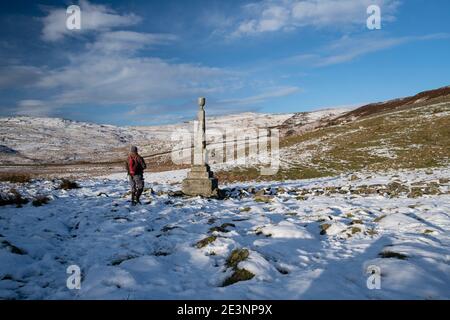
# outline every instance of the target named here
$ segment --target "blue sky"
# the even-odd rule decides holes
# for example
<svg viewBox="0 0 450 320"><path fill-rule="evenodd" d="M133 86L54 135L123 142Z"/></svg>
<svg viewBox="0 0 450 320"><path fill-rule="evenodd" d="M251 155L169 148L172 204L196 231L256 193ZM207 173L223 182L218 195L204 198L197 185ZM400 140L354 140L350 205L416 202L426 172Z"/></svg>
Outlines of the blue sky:
<svg viewBox="0 0 450 320"><path fill-rule="evenodd" d="M63 117L70 119L120 125L146 125L179 122L193 117L197 108L195 103L197 96L207 96L207 114L228 114L247 111L281 113L313 110L328 107L356 105L410 95L425 90L449 85L450 57L450 2L446 0L293 0L235 1L231 0L151 1L52 1L34 2L19 0L0 3L0 116L26 115ZM71 3L81 6L81 30L71 31L66 29L66 9ZM367 6L377 4L381 8L382 30L369 30L366 26Z"/></svg>

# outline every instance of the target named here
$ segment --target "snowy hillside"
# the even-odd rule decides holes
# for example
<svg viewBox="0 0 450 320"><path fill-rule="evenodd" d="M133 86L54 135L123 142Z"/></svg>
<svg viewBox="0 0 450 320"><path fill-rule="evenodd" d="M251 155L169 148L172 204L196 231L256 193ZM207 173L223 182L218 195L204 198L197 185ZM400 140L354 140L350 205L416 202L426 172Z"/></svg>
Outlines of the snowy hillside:
<svg viewBox="0 0 450 320"><path fill-rule="evenodd" d="M2 197L14 192L32 200L44 196L50 199L38 208L29 203L20 208L10 205L0 206L0 299L301 299L450 299L450 201L449 168L430 171L419 170L399 171L377 174L369 172L317 179L267 183L250 183L224 186L227 196L224 200L179 197L174 191L180 188L179 182L186 174L185 170L146 175L147 187L143 206L132 208L128 201L128 185L123 175L80 181L81 189L59 190L57 181L36 181L23 185L0 183ZM77 264L82 270L81 290L69 290L66 286L67 266ZM369 290L366 284L370 265L381 269L381 289Z"/></svg>
<svg viewBox="0 0 450 320"><path fill-rule="evenodd" d="M126 152L129 145L133 143L141 146L141 150L144 155L150 155L165 152L170 152L173 145L171 138L172 133L178 129L187 129L192 131L193 122L170 125L146 127L119 127L108 125L102 125L52 118L12 117L14 118L0 118L0 164L7 164L74 163L87 161L92 162L114 162L121 158ZM235 115L208 118L208 128L232 129L251 128L263 128L277 126L293 115L291 114L274 115L269 114L243 113Z"/></svg>
<svg viewBox="0 0 450 320"><path fill-rule="evenodd" d="M280 169L274 177L266 177L275 180L313 178L351 172L357 170L376 170L383 171L391 169L407 169L437 167L448 167L450 163L450 94L417 103L415 99L411 105L403 104L398 108L383 110L379 112L375 111L352 120L345 120L341 122L324 124L315 130L310 129L301 133L309 124L300 124L303 117L300 113L287 120L283 126L284 132L289 133L290 127L294 127L297 133L287 134L280 142ZM256 159L249 159L248 163L240 168L227 168L225 172L220 173L223 181L224 177L229 181L264 178L254 169L257 165ZM298 125L285 125L291 122Z"/></svg>
<svg viewBox="0 0 450 320"><path fill-rule="evenodd" d="M53 118L14 117L16 118L0 118L0 126L1 144L3 148L9 148L10 152L0 152L0 158L1 163L65 163L79 161L108 161L114 159L121 150L133 141L145 140L150 138L136 130L106 125L100 125Z"/></svg>
<svg viewBox="0 0 450 320"><path fill-rule="evenodd" d="M313 112L304 112L296 113L285 121L279 126L282 136L288 136L297 134L301 134L321 127L325 125L329 122L342 115L356 108L349 107L347 108L343 107L343 108L330 109L326 109Z"/></svg>

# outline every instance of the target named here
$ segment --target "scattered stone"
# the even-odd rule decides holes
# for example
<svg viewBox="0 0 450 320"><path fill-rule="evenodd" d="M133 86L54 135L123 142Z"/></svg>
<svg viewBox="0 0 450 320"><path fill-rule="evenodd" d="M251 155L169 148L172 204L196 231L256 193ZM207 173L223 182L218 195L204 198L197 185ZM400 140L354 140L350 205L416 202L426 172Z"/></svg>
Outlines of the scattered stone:
<svg viewBox="0 0 450 320"><path fill-rule="evenodd" d="M45 204L47 204L49 203L51 199L49 197L45 196L38 196L32 201L32 205L35 207L39 207Z"/></svg>
<svg viewBox="0 0 450 320"><path fill-rule="evenodd" d="M248 218L236 218L238 219L234 219L231 221L237 222L246 221L250 219Z"/></svg>
<svg viewBox="0 0 450 320"><path fill-rule="evenodd" d="M270 203L273 199L273 197L272 196L264 195L255 195L254 200L255 202Z"/></svg>
<svg viewBox="0 0 450 320"><path fill-rule="evenodd" d="M423 192L421 188L419 187L412 187L408 195L408 198L416 198L421 197L423 196Z"/></svg>
<svg viewBox="0 0 450 320"><path fill-rule="evenodd" d="M4 248L8 251L14 254L20 255L24 255L28 253L25 250L18 247L12 244L8 241L6 240L2 240L0 243L0 247Z"/></svg>
<svg viewBox="0 0 450 320"><path fill-rule="evenodd" d="M232 251L230 255L227 259L226 262L226 266L228 267L235 268L233 269L237 268L238 264L243 261L247 259L249 255L249 251L246 249L236 249Z"/></svg>
<svg viewBox="0 0 450 320"><path fill-rule="evenodd" d="M124 256L120 256L116 258L110 263L112 266L116 266L121 264L122 262L136 258L138 257L134 255L126 255Z"/></svg>
<svg viewBox="0 0 450 320"><path fill-rule="evenodd" d="M60 184L59 189L65 190L78 189L81 187L74 181L69 180L67 179L63 179Z"/></svg>
<svg viewBox="0 0 450 320"><path fill-rule="evenodd" d="M379 256L382 258L396 258L402 260L404 260L408 258L406 255L399 253L391 251L384 251L379 254Z"/></svg>
<svg viewBox="0 0 450 320"><path fill-rule="evenodd" d="M97 194L98 197L103 196L109 197L109 195L104 192L99 192L101 193Z"/></svg>
<svg viewBox="0 0 450 320"><path fill-rule="evenodd" d="M170 197L183 197L184 195L182 191L180 190L176 191L169 191L168 194Z"/></svg>
<svg viewBox="0 0 450 320"><path fill-rule="evenodd" d="M399 182L397 181L393 181L387 185L387 194L391 197L396 197L403 193L405 193L409 192L409 188L403 185Z"/></svg>
<svg viewBox="0 0 450 320"><path fill-rule="evenodd" d="M228 286L241 281L246 281L252 279L254 276L254 274L249 271L245 269L238 269L233 272L233 273L229 278L225 279L225 280L222 286Z"/></svg>
<svg viewBox="0 0 450 320"><path fill-rule="evenodd" d="M352 234L354 234L358 233L362 231L361 228L357 227L352 227L351 230Z"/></svg>
<svg viewBox="0 0 450 320"><path fill-rule="evenodd" d="M289 274L289 271L286 269L278 266L277 268L276 266L277 271L282 274L284 275Z"/></svg>
<svg viewBox="0 0 450 320"><path fill-rule="evenodd" d="M320 225L321 232L320 230L320 235L324 235L326 234L326 230L331 227L331 224L325 223L323 224Z"/></svg>
<svg viewBox="0 0 450 320"><path fill-rule="evenodd" d="M209 236L197 242L196 245L197 248L202 248L213 242L217 239L217 236L212 236L214 235L210 236Z"/></svg>
<svg viewBox="0 0 450 320"><path fill-rule="evenodd" d="M429 195L440 195L441 193L440 189L438 188L440 187L439 183L435 182L430 182L424 190L424 194Z"/></svg>
<svg viewBox="0 0 450 320"><path fill-rule="evenodd" d="M256 191L255 187L249 187L245 190L249 193L252 194L254 194Z"/></svg>
<svg viewBox="0 0 450 320"><path fill-rule="evenodd" d="M374 222L380 222L384 217L385 219L386 215L382 215L374 219Z"/></svg>
<svg viewBox="0 0 450 320"><path fill-rule="evenodd" d="M170 252L164 251L157 251L153 252L153 255L156 256L167 256L171 254Z"/></svg>
<svg viewBox="0 0 450 320"><path fill-rule="evenodd" d="M27 199L22 197L22 195L15 189L10 189L8 193L0 193L0 206L11 205L16 205L17 209L23 207L21 206L28 203L30 201Z"/></svg>
<svg viewBox="0 0 450 320"><path fill-rule="evenodd" d="M164 226L161 230L161 232L167 232L174 229L179 228L178 226L172 226L166 225L168 226Z"/></svg>
<svg viewBox="0 0 450 320"><path fill-rule="evenodd" d="M286 191L283 187L278 187L276 190L276 194L279 195L277 194L282 194L286 193Z"/></svg>
<svg viewBox="0 0 450 320"><path fill-rule="evenodd" d="M155 193L154 191L153 188L144 188L143 194L150 195L156 194Z"/></svg>
<svg viewBox="0 0 450 320"><path fill-rule="evenodd" d="M255 198L260 196L264 196L265 195L265 191L264 189L260 189L260 190L254 193L255 197Z"/></svg>
<svg viewBox="0 0 450 320"><path fill-rule="evenodd" d="M236 224L230 223L225 223L221 225L222 228L233 227L234 229L235 225Z"/></svg>
<svg viewBox="0 0 450 320"><path fill-rule="evenodd" d="M230 256L226 259L226 266L234 270L232 275L223 282L222 286L226 286L231 285L237 282L251 280L254 276L254 274L247 270L238 268L238 264L243 261L247 259L249 255L249 251L246 249L236 249L231 252Z"/></svg>
<svg viewBox="0 0 450 320"><path fill-rule="evenodd" d="M235 227L235 225L231 223L225 223L220 226L215 226L210 228L209 231L210 232L215 232L213 231L219 232L221 232L226 233L231 231L226 229L228 227Z"/></svg>

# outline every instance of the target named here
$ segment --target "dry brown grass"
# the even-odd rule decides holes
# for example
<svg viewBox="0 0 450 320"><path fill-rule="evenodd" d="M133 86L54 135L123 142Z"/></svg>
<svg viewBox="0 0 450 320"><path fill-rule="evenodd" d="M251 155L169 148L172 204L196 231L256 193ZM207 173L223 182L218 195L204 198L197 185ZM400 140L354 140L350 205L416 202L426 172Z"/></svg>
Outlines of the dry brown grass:
<svg viewBox="0 0 450 320"><path fill-rule="evenodd" d="M59 187L60 189L65 190L77 189L81 187L74 181L73 181L67 179L63 179Z"/></svg>
<svg viewBox="0 0 450 320"><path fill-rule="evenodd" d="M27 183L31 181L32 180L32 176L29 174L22 173L24 174L18 173L0 173L0 181L15 183Z"/></svg>

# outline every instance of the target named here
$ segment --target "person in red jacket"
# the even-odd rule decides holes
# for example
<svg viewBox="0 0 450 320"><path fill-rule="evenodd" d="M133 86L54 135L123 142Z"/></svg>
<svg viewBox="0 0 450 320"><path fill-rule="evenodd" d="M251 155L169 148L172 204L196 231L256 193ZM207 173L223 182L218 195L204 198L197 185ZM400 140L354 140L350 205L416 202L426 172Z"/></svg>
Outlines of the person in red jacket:
<svg viewBox="0 0 450 320"><path fill-rule="evenodd" d="M128 156L126 164L127 171L128 173L132 196L132 206L135 206L137 204L141 204L140 197L143 191L144 187L144 171L147 167L145 162L143 158L138 154L138 150L136 146L131 146L129 155Z"/></svg>

